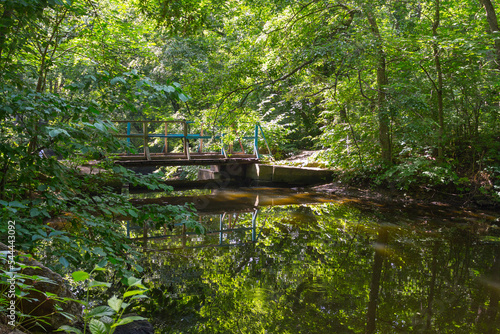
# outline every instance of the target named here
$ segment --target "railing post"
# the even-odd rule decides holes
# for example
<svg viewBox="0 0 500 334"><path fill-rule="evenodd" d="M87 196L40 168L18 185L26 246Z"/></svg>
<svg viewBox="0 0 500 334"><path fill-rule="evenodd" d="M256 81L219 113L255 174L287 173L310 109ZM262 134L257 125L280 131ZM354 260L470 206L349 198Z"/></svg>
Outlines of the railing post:
<svg viewBox="0 0 500 334"><path fill-rule="evenodd" d="M254 142L254 152L257 159L261 159L260 158L258 143L258 136L259 124L257 124L255 125Z"/></svg>
<svg viewBox="0 0 500 334"><path fill-rule="evenodd" d="M127 122L127 142L130 146L131 140L131 138L129 137L131 133L131 123L129 122Z"/></svg>
<svg viewBox="0 0 500 334"><path fill-rule="evenodd" d="M143 124L143 135L144 145L143 143L144 151L144 155L147 160L151 160L148 144L148 124L149 123L145 122Z"/></svg>
<svg viewBox="0 0 500 334"><path fill-rule="evenodd" d="M165 136L164 141L164 153L167 154L168 152L168 137L167 139L168 133L168 124L166 121L164 124L164 132Z"/></svg>
<svg viewBox="0 0 500 334"><path fill-rule="evenodd" d="M128 155L130 154L129 151L130 153L131 140L130 136L131 132L131 123L129 122L127 122L127 140L128 150L126 154Z"/></svg>
<svg viewBox="0 0 500 334"><path fill-rule="evenodd" d="M224 142L223 140L224 134L221 134L221 153L226 159L227 157L227 156L226 152L224 148Z"/></svg>
<svg viewBox="0 0 500 334"><path fill-rule="evenodd" d="M184 150L185 156L189 161L190 159L190 157L189 148L187 136L188 136L187 122L184 119L183 124L183 132Z"/></svg>
<svg viewBox="0 0 500 334"><path fill-rule="evenodd" d="M273 155L272 154L269 147L266 137L262 128L260 124L258 124L258 128L259 127L263 138L265 142L266 146L268 150L269 155Z"/></svg>
<svg viewBox="0 0 500 334"><path fill-rule="evenodd" d="M202 153L203 147L203 138L200 138L199 151L200 155ZM201 125L201 131L200 136L202 137L204 135L203 126L203 122Z"/></svg>

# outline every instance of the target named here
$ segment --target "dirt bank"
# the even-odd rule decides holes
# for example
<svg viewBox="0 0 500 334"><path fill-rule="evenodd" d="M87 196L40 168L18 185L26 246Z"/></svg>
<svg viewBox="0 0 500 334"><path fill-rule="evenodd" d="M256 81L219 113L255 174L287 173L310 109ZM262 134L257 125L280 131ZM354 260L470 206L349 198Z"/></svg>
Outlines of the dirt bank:
<svg viewBox="0 0 500 334"><path fill-rule="evenodd" d="M436 205L453 207L457 208L491 210L500 212L500 202L481 194L474 193L459 195L448 192L444 190L433 189L423 186L419 188L408 191L400 190L395 188L373 187L369 185L363 186L355 186L340 182L334 182L308 188L309 190L323 193L360 198L385 204L420 205Z"/></svg>

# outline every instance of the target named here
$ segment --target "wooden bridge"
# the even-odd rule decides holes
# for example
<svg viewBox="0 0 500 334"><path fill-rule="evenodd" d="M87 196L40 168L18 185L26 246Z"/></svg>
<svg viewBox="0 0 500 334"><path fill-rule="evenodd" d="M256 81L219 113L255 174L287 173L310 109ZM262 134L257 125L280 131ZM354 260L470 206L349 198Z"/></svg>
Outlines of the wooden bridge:
<svg viewBox="0 0 500 334"><path fill-rule="evenodd" d="M263 140L270 155L268 143L260 124L255 125L252 136L243 136L239 137L235 134L231 135L232 140L228 141L230 134L205 135L203 128L197 133L191 133L190 126L195 122L183 120L155 121L142 121L120 120L114 122L119 124L118 129L124 133L125 129L121 124L126 123L126 134L120 133L114 136L126 139L131 151L143 151L138 153L119 153L115 155L117 159L115 163L127 167L156 166L205 165L245 164L256 163L261 157L259 150L259 133ZM172 145L171 141L177 141L176 146Z"/></svg>

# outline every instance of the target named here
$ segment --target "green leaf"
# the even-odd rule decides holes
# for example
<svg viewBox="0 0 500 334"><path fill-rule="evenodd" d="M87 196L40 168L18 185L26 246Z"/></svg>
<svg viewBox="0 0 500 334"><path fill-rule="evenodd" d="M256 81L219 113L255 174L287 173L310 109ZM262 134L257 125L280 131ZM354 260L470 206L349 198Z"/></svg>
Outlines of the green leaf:
<svg viewBox="0 0 500 334"><path fill-rule="evenodd" d="M93 270L94 271L104 271L107 269L103 267L104 266L96 265Z"/></svg>
<svg viewBox="0 0 500 334"><path fill-rule="evenodd" d="M132 297L131 296L131 300L140 299L145 299L149 298L149 297L143 294L139 294L141 295L136 295Z"/></svg>
<svg viewBox="0 0 500 334"><path fill-rule="evenodd" d="M130 215L135 218L139 217L138 216L137 212L136 211L132 209L129 209L127 210Z"/></svg>
<svg viewBox="0 0 500 334"><path fill-rule="evenodd" d="M72 273L73 280L76 282L85 280L89 278L90 276L89 274L83 271L77 271Z"/></svg>
<svg viewBox="0 0 500 334"><path fill-rule="evenodd" d="M118 299L115 295L108 300L108 304L115 312L119 312L122 304L124 300Z"/></svg>
<svg viewBox="0 0 500 334"><path fill-rule="evenodd" d="M61 133L62 133L61 129L54 129L49 131L49 136L53 138L57 136Z"/></svg>
<svg viewBox="0 0 500 334"><path fill-rule="evenodd" d="M106 334L107 332L106 327L104 323L96 319L91 319L90 323L89 328L92 334Z"/></svg>
<svg viewBox="0 0 500 334"><path fill-rule="evenodd" d="M181 93L179 94L178 95L179 99L184 102L187 102L189 99L187 96Z"/></svg>
<svg viewBox="0 0 500 334"><path fill-rule="evenodd" d="M23 204L17 201L11 201L13 202L9 202L8 205L8 206L12 207L25 208L27 207Z"/></svg>
<svg viewBox="0 0 500 334"><path fill-rule="evenodd" d="M89 110L93 113L99 115L100 113L100 111L95 108L91 106L90 105Z"/></svg>
<svg viewBox="0 0 500 334"><path fill-rule="evenodd" d="M59 259L59 261L66 269L69 265L69 263L67 259L63 256L62 255Z"/></svg>
<svg viewBox="0 0 500 334"><path fill-rule="evenodd" d="M42 236L37 234L38 235L33 235L31 239L33 240L31 241L35 241L41 239L46 239Z"/></svg>
<svg viewBox="0 0 500 334"><path fill-rule="evenodd" d="M56 331L63 331L67 333L71 333L82 334L82 332L78 329L71 326L63 325L64 326L60 326Z"/></svg>
<svg viewBox="0 0 500 334"><path fill-rule="evenodd" d="M111 287L111 283L96 281L91 281L88 286L89 288L94 287Z"/></svg>
<svg viewBox="0 0 500 334"><path fill-rule="evenodd" d="M41 211L37 208L32 208L30 211L30 215L31 217L35 217L39 215L40 215Z"/></svg>
<svg viewBox="0 0 500 334"><path fill-rule="evenodd" d="M121 83L126 84L126 82L123 77L116 77L112 79L111 78L110 83L113 85L119 82L123 82Z"/></svg>
<svg viewBox="0 0 500 334"><path fill-rule="evenodd" d="M135 286L141 284L142 284L141 279L138 279L132 276L130 277L128 277L127 284L130 287Z"/></svg>
<svg viewBox="0 0 500 334"><path fill-rule="evenodd" d="M106 128L104 124L100 123L95 122L97 123L94 124L95 128L97 128L99 130L104 132L105 130L106 132Z"/></svg>
<svg viewBox="0 0 500 334"><path fill-rule="evenodd" d="M146 318L138 316L132 316L128 317L121 319L116 323L111 326L113 328L117 326L124 325L130 323L134 321L144 320L148 320Z"/></svg>
<svg viewBox="0 0 500 334"><path fill-rule="evenodd" d="M125 298L131 296L140 294L144 293L144 290L135 290L131 291L126 291L123 296Z"/></svg>
<svg viewBox="0 0 500 334"><path fill-rule="evenodd" d="M99 306L94 308L87 313L86 318L97 317L109 316L113 316L115 313L115 311L111 308L108 306L102 305L104 306Z"/></svg>
<svg viewBox="0 0 500 334"><path fill-rule="evenodd" d="M67 232L61 231L53 231L47 236L50 237L59 236L64 234Z"/></svg>
<svg viewBox="0 0 500 334"><path fill-rule="evenodd" d="M98 263L98 268L102 269L100 270L105 270L104 268L107 264L108 260L106 259L104 259Z"/></svg>

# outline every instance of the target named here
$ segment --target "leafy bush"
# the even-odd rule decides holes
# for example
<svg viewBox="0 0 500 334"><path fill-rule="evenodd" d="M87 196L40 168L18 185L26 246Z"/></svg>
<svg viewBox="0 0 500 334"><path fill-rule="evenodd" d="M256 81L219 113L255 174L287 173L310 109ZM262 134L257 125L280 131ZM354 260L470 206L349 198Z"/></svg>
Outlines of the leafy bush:
<svg viewBox="0 0 500 334"><path fill-rule="evenodd" d="M141 280L131 276L123 280L127 287L121 298L114 296L107 300L108 305L104 305L93 307L89 297L91 289L106 288L111 288L111 283L98 281L92 278L92 274L99 271L104 271L104 268L96 266L90 273L82 271L73 272L72 275L74 282L82 282L86 284L84 289L88 292L85 300L80 302L85 306L83 317L83 331L72 326L62 326L57 330L68 333L85 334L88 328L92 334L112 334L115 330L117 326L124 325L137 320L147 320L139 316L130 316L124 317L124 312L131 304L135 300L146 298L145 292L147 292L147 288L143 285Z"/></svg>

